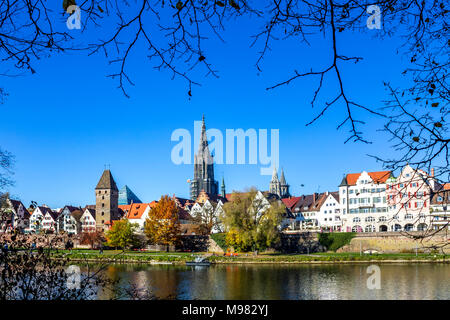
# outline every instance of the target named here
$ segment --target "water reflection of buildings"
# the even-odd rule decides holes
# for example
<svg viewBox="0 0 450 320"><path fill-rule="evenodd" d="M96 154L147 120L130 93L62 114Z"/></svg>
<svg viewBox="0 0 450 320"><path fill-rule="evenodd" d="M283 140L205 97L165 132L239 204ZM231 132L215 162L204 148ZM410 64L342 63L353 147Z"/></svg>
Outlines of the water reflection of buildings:
<svg viewBox="0 0 450 320"><path fill-rule="evenodd" d="M122 286L132 286L143 291L147 289L160 299L297 299L304 299L308 300L317 299L448 299L450 290L450 269L448 265L442 264L379 264L381 272L381 290L371 290L367 288L367 280L370 275L367 271L368 264L348 264L344 265L218 265L205 268L178 266L120 266L110 266L104 273L111 279L119 280ZM105 291L99 292L98 299L110 299L116 297L114 291Z"/></svg>
<svg viewBox="0 0 450 320"><path fill-rule="evenodd" d="M145 274L147 278L147 282L150 288L151 293L157 297L163 299L177 299L177 290L179 283L181 280L178 268L170 266L151 266L150 268L147 267Z"/></svg>

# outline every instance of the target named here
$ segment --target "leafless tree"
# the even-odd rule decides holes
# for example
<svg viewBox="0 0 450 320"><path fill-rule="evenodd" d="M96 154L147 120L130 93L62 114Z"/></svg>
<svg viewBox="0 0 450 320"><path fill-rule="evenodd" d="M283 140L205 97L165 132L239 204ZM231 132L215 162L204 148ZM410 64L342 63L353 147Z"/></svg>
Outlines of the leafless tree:
<svg viewBox="0 0 450 320"><path fill-rule="evenodd" d="M269 53L274 42L290 39L297 39L307 45L312 37L323 36L324 40L329 41L330 53L328 61L309 62L295 67L291 75L267 88L271 90L306 78L317 79L317 88L312 95L311 105L319 109L308 125L318 120L331 108L343 107L343 119L336 127L349 126L350 134L347 141L371 142L364 137L361 127L367 119L355 119L355 110L360 109L367 111L370 116L391 117L374 106L365 106L352 98L352 94L345 84L350 80L343 77L342 70L347 64L360 62L363 57L345 55L340 41L342 32L367 32L367 8L373 4L379 7L383 25L378 35L387 37L393 34L403 39L399 49L405 54L411 56L411 67L404 72L411 74L412 87L408 88L414 97L432 91L432 105L437 102L444 108L443 117L447 115L448 91L446 76L448 61L448 18L448 11L443 1L391 0L318 0L314 1L294 0L278 0L258 1L236 0L211 1L205 0L142 0L124 1L102 0L64 0L61 7L49 5L41 0L3 1L0 7L0 53L5 61L14 63L14 67L35 72L32 66L33 61L49 54L71 50L87 50L91 54L103 52L115 70L108 76L117 80L120 88L127 96L126 85L134 85L127 69L127 62L139 43L143 42L148 47L147 56L157 70L167 70L174 76L184 79L188 87L188 94L192 95L192 86L201 84L197 70L202 68L206 76L218 77L218 73L207 53L209 38L214 37L223 41L225 27L234 19L254 19L256 30L250 44L260 49L255 62L256 70L262 72L264 59ZM73 37L58 17L73 4L77 4L82 11L83 30L99 29L102 34L100 41L86 45L73 43ZM318 100L325 85L337 81L337 93L324 99L328 102L319 105Z"/></svg>
<svg viewBox="0 0 450 320"><path fill-rule="evenodd" d="M197 233L203 235L208 235L212 232L222 231L223 227L219 217L219 212L222 211L218 209L219 204L213 200L208 203L204 203L199 211L191 211L191 216L193 217L193 221L197 226Z"/></svg>
<svg viewBox="0 0 450 320"><path fill-rule="evenodd" d="M12 185L13 183L11 176L13 173L12 169L14 164L14 159L13 155L9 152L0 148L0 196L2 191L3 190L7 187Z"/></svg>

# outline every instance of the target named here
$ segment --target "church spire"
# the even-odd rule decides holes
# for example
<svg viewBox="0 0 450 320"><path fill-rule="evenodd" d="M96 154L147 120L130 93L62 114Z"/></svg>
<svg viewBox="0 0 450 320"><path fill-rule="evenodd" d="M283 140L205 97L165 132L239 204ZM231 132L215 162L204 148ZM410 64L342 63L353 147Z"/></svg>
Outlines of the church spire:
<svg viewBox="0 0 450 320"><path fill-rule="evenodd" d="M199 146L199 154L203 153L204 149L208 148L208 143L206 134L206 130L205 119L204 115L202 115L202 124L200 141ZM208 151L209 153L209 150Z"/></svg>
<svg viewBox="0 0 450 320"><path fill-rule="evenodd" d="M285 198L290 196L289 187L289 186L286 181L283 168L282 170L281 168L280 186L280 194L279 194L281 198Z"/></svg>
<svg viewBox="0 0 450 320"><path fill-rule="evenodd" d="M226 198L226 191L225 186L224 177L222 177L221 192L221 196L224 198Z"/></svg>
<svg viewBox="0 0 450 320"><path fill-rule="evenodd" d="M272 182L278 181L278 176L276 167L274 164L272 178Z"/></svg>
<svg viewBox="0 0 450 320"><path fill-rule="evenodd" d="M281 174L280 181L281 185L286 185L286 181L283 169L281 169Z"/></svg>
<svg viewBox="0 0 450 320"><path fill-rule="evenodd" d="M198 151L194 158L194 179L191 180L191 200L196 200L199 194L203 189L207 193L213 195L218 195L219 189L218 182L214 180L214 164L213 157L210 152L208 145L206 130L205 119L204 115L202 115L202 125L200 138Z"/></svg>

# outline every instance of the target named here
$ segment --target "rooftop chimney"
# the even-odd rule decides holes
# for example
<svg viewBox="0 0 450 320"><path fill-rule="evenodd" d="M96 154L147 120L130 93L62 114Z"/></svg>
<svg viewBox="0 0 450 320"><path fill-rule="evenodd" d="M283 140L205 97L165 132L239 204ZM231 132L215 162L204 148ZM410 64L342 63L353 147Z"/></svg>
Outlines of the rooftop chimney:
<svg viewBox="0 0 450 320"><path fill-rule="evenodd" d="M435 173L435 172L434 168L431 168L431 172L430 173L431 177L434 177Z"/></svg>

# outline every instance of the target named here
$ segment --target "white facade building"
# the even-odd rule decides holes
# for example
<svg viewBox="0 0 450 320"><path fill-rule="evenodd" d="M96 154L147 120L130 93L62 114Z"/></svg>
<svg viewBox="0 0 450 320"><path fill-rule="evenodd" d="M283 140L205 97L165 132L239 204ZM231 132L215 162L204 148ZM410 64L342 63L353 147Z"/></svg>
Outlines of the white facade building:
<svg viewBox="0 0 450 320"><path fill-rule="evenodd" d="M52 212L53 211L49 208L44 206L37 206L33 211L33 212L30 217L29 231L32 232L36 233L43 229L43 225L44 217L48 212Z"/></svg>
<svg viewBox="0 0 450 320"><path fill-rule="evenodd" d="M315 214L318 224L319 228L328 230L333 231L341 231L342 226L341 213L341 209L339 199L339 192L327 192L322 195L323 199L320 199L319 205L319 209Z"/></svg>
<svg viewBox="0 0 450 320"><path fill-rule="evenodd" d="M389 179L387 185L387 199L389 207L389 212L392 218L388 222L388 231L416 231L425 230L429 228L432 219L430 213L430 199L437 184L433 176L428 174L422 170L416 170L407 164L402 170L398 177Z"/></svg>
<svg viewBox="0 0 450 320"><path fill-rule="evenodd" d="M387 201L386 200L386 180L393 175L389 171L368 172L364 171L361 173L354 173L346 175L339 186L339 199L340 197L342 224L343 226L342 231L347 232L366 232L387 231L387 227L386 222L389 218Z"/></svg>
<svg viewBox="0 0 450 320"><path fill-rule="evenodd" d="M96 228L95 209L87 208L86 207L80 219L81 225L81 232L84 233L88 233L95 232Z"/></svg>
<svg viewBox="0 0 450 320"><path fill-rule="evenodd" d="M433 194L431 201L430 217L431 225L431 230L435 231L442 230L450 230L450 184L448 189L444 188Z"/></svg>
<svg viewBox="0 0 450 320"><path fill-rule="evenodd" d="M56 232L57 230L57 221L58 215L57 213L50 210L48 211L47 211L43 217L41 224L42 225L41 230L48 232Z"/></svg>
<svg viewBox="0 0 450 320"><path fill-rule="evenodd" d="M81 231L81 224L80 219L83 213L82 209L78 207L69 206L65 206L61 211L57 219L57 232L64 232L70 234L79 234Z"/></svg>
<svg viewBox="0 0 450 320"><path fill-rule="evenodd" d="M5 208L1 208L0 212L2 219L0 222L0 232L15 230L22 232L29 228L29 222L30 214L21 201L9 199L6 199L6 204Z"/></svg>

